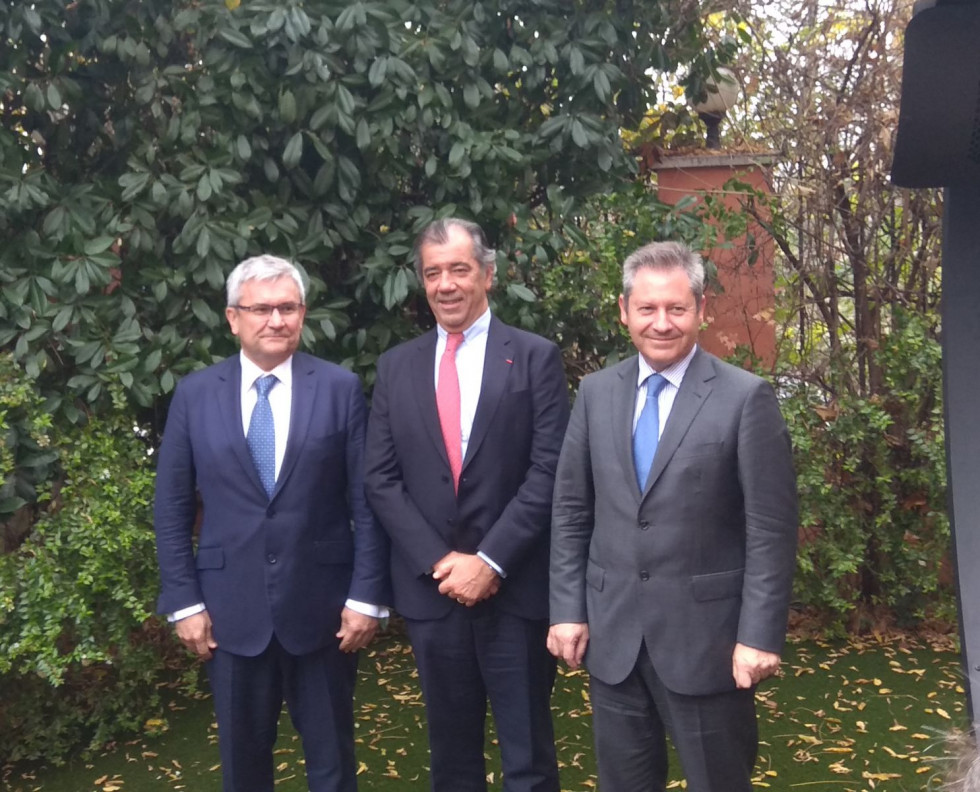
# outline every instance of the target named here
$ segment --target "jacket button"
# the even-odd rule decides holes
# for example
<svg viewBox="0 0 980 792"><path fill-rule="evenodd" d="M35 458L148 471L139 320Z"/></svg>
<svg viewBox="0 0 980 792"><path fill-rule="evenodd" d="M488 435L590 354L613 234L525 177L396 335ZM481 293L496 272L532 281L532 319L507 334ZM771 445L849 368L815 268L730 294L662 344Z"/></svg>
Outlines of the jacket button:
<svg viewBox="0 0 980 792"><path fill-rule="evenodd" d="M266 513L267 517L270 518L274 518L276 513L274 508L269 508Z"/></svg>
<svg viewBox="0 0 980 792"><path fill-rule="evenodd" d="M648 572L649 571L644 570L640 572L640 579L643 581L648 581L650 576Z"/></svg>
<svg viewBox="0 0 980 792"><path fill-rule="evenodd" d="M649 529L651 524L647 521L643 521L641 522L640 523L640 528L645 531Z"/></svg>
<svg viewBox="0 0 980 792"><path fill-rule="evenodd" d="M449 483L450 481L450 477L445 475L442 475L442 479L443 483Z"/></svg>
<svg viewBox="0 0 980 792"><path fill-rule="evenodd" d="M271 553L270 552L267 556L267 560L269 564L276 564L277 562L277 558L275 554Z"/></svg>

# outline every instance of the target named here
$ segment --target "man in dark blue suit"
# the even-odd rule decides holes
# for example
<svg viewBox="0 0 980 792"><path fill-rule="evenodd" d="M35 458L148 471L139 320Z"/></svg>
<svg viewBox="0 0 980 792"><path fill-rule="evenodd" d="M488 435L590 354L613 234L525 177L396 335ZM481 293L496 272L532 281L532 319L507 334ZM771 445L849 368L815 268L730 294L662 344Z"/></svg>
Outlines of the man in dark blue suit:
<svg viewBox="0 0 980 792"><path fill-rule="evenodd" d="M387 541L364 500L362 470L366 409L358 378L342 368L297 351L305 313L305 288L299 271L288 261L265 255L243 261L228 277L226 317L242 353L182 379L174 395L158 457L155 522L162 585L158 608L170 618L182 643L207 662L215 703L225 792L272 792L273 751L283 699L302 738L310 792L352 792L356 790L352 701L356 670L356 652L371 641L388 600ZM203 512L196 552L192 538L200 504Z"/></svg>
<svg viewBox="0 0 980 792"><path fill-rule="evenodd" d="M504 790L508 792L558 792L559 784L549 703L556 667L545 646L548 623L548 557L551 502L556 464L569 410L567 388L558 347L545 339L508 326L491 316L487 293L493 281L495 256L478 225L448 218L431 224L416 241L416 267L439 327L384 354L379 361L368 432L366 478L369 501L391 539L394 604L405 620L417 662L427 712L431 753L431 785L434 792L483 792L486 788L484 724L489 697L501 748Z"/></svg>

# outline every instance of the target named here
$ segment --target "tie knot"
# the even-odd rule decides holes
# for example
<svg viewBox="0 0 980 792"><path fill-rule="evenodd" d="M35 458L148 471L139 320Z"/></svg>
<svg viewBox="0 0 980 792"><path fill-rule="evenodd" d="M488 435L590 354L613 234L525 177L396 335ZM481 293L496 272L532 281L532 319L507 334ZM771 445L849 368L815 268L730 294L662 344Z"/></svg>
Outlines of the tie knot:
<svg viewBox="0 0 980 792"><path fill-rule="evenodd" d="M666 385L667 381L663 376L655 372L646 379L647 390L646 395L647 400L657 397L662 389Z"/></svg>
<svg viewBox="0 0 980 792"><path fill-rule="evenodd" d="M447 336L446 350L454 354L463 341L464 337L463 333L448 333Z"/></svg>
<svg viewBox="0 0 980 792"><path fill-rule="evenodd" d="M273 375L265 375L256 380L255 387L260 397L267 397L271 390L278 381L278 379Z"/></svg>

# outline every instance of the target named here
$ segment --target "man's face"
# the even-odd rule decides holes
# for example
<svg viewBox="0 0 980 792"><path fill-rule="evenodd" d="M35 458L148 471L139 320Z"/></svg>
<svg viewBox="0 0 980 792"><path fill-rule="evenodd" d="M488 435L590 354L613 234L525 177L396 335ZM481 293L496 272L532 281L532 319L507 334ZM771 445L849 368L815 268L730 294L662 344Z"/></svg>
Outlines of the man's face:
<svg viewBox="0 0 980 792"><path fill-rule="evenodd" d="M444 244L423 244L420 249L422 278L429 305L439 325L449 332L463 332L488 309L487 294L492 284L493 272L492 266L483 272L473 253L473 243L468 233L459 227L449 226L448 239Z"/></svg>
<svg viewBox="0 0 980 792"><path fill-rule="evenodd" d="M663 270L641 268L637 272L628 302L621 294L619 301L622 322L628 329L633 344L654 370L660 371L684 358L695 345L704 312L704 300L698 305L685 271L679 267Z"/></svg>
<svg viewBox="0 0 980 792"><path fill-rule="evenodd" d="M250 311L227 307L226 316L232 333L238 336L245 356L265 371L269 371L287 359L298 347L305 314L305 306L288 316L283 316L278 309L267 316L260 316ZM288 276L269 281L250 280L242 283L238 304L245 307L297 304L301 302L299 290L295 282Z"/></svg>

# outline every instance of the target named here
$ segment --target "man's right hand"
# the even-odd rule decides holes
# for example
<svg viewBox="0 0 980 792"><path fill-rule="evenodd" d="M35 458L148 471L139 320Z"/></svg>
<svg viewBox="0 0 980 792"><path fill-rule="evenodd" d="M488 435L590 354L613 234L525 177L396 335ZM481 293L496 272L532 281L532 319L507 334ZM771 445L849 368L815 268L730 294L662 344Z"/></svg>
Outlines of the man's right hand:
<svg viewBox="0 0 980 792"><path fill-rule="evenodd" d="M499 575L481 558L475 554L466 554L455 551L451 551L433 566L433 578L439 582L439 592L464 605L471 607L499 592L501 581Z"/></svg>
<svg viewBox="0 0 980 792"><path fill-rule="evenodd" d="M562 660L572 669L577 669L580 665L584 656L589 640L589 631L587 623L559 623L551 626L547 637L547 648L555 657Z"/></svg>
<svg viewBox="0 0 980 792"><path fill-rule="evenodd" d="M212 622L206 610L175 622L175 630L178 637L188 650L203 660L210 660L218 645L212 634Z"/></svg>

